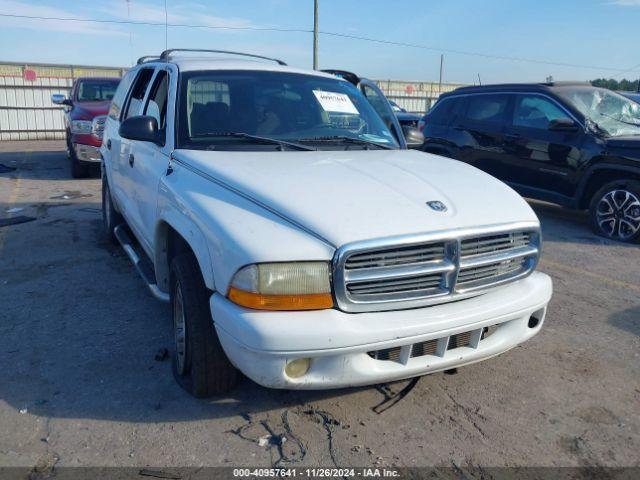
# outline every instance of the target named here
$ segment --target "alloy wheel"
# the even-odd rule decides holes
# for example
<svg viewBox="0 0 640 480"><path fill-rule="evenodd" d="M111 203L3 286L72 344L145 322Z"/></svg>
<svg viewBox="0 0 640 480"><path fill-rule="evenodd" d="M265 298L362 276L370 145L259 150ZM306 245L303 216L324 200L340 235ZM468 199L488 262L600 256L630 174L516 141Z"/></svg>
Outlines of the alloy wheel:
<svg viewBox="0 0 640 480"><path fill-rule="evenodd" d="M623 240L628 240L640 231L640 200L634 193L621 189L617 189L608 192L602 197L598 203L596 210L596 220L600 229L611 238Z"/></svg>

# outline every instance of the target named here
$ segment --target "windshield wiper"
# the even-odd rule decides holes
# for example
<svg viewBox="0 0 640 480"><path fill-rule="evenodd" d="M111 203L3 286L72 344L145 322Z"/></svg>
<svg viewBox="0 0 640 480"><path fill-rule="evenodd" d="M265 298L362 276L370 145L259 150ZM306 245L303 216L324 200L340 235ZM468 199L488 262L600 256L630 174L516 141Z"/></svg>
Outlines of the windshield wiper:
<svg viewBox="0 0 640 480"><path fill-rule="evenodd" d="M298 150L311 151L317 150L314 148L294 142L267 137L253 135L242 132L212 132L197 135L197 137L227 137L242 138L266 144L278 145L281 147L287 146ZM208 149L215 150L217 146L212 144Z"/></svg>
<svg viewBox="0 0 640 480"><path fill-rule="evenodd" d="M346 136L320 136L318 137L314 137L299 139L298 142L346 142L350 143L370 146L374 146L385 149L394 149L394 147L376 142L374 141L357 138Z"/></svg>
<svg viewBox="0 0 640 480"><path fill-rule="evenodd" d="M623 120L619 118L614 117L614 116L599 112L600 115L618 122L636 127L640 127L640 122L636 123Z"/></svg>

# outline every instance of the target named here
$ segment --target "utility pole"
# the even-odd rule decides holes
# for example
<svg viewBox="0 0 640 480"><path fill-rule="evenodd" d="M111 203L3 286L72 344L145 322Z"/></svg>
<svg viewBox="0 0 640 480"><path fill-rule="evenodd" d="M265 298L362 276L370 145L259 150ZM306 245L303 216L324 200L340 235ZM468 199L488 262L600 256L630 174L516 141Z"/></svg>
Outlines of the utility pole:
<svg viewBox="0 0 640 480"><path fill-rule="evenodd" d="M313 43L313 69L316 70L318 69L318 0L314 0L314 20Z"/></svg>
<svg viewBox="0 0 640 480"><path fill-rule="evenodd" d="M438 95L439 97L442 92L443 70L444 57L443 53L442 55L441 53L440 60L440 64L439 83Z"/></svg>

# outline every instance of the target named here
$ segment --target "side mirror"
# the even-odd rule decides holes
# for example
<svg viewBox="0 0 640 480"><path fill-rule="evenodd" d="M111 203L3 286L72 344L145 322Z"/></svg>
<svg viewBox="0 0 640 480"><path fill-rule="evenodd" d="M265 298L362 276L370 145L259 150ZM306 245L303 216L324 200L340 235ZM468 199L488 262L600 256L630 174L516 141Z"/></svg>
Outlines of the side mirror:
<svg viewBox="0 0 640 480"><path fill-rule="evenodd" d="M72 106L72 102L71 100L66 98L64 94L52 94L51 99L53 104L60 105Z"/></svg>
<svg viewBox="0 0 640 480"><path fill-rule="evenodd" d="M412 149L421 149L424 143L425 138L422 132L414 127L408 126L404 126L402 129L407 144L407 148Z"/></svg>
<svg viewBox="0 0 640 480"><path fill-rule="evenodd" d="M133 116L122 122L119 128L119 133L121 137L132 140L151 142L160 145L163 143L164 139L161 131L159 130L157 121L155 117L147 116Z"/></svg>
<svg viewBox="0 0 640 480"><path fill-rule="evenodd" d="M567 118L562 118L560 119L552 120L549 125L548 128L549 131L564 132L575 132L579 131L580 127L574 120Z"/></svg>

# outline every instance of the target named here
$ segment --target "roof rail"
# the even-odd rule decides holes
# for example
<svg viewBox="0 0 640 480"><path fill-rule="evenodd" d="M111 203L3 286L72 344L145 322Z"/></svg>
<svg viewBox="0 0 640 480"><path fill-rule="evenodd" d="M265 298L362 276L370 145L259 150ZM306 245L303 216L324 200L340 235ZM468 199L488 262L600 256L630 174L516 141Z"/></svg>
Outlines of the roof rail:
<svg viewBox="0 0 640 480"><path fill-rule="evenodd" d="M159 57L157 56L142 56L137 60L137 64L139 65L150 61L159 60Z"/></svg>
<svg viewBox="0 0 640 480"><path fill-rule="evenodd" d="M277 59L264 56L232 51L219 50L197 49L170 49L162 52L159 59L163 61L169 61L171 56L175 52L192 52L215 53L219 53L226 54L243 56L255 58L277 62L280 65L286 66L287 65L284 61Z"/></svg>

